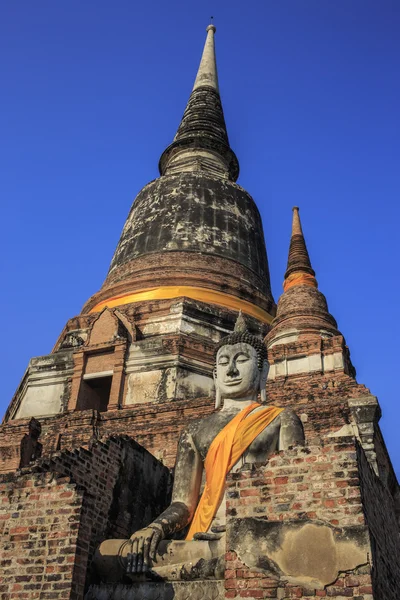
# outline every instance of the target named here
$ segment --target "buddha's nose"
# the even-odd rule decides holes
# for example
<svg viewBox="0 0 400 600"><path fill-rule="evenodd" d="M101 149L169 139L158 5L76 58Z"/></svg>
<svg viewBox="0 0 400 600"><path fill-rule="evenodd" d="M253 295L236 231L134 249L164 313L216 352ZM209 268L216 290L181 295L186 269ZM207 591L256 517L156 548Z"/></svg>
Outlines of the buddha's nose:
<svg viewBox="0 0 400 600"><path fill-rule="evenodd" d="M227 377L228 376L232 377L238 375L238 370L234 362L232 362L229 366L227 373Z"/></svg>

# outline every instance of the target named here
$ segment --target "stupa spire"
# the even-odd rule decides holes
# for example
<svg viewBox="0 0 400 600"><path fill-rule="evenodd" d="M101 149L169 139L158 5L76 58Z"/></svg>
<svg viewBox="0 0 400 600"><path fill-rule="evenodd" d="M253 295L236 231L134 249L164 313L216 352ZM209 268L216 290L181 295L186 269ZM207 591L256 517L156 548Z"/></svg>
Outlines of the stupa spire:
<svg viewBox="0 0 400 600"><path fill-rule="evenodd" d="M341 335L337 329L337 324L334 318L329 312L325 296L319 291L315 273L312 268L301 224L298 207L293 207L292 228L287 267L283 284L284 293L279 298L276 315L266 339L268 347L278 343L288 343L293 335L298 339L305 335L309 339Z"/></svg>
<svg viewBox="0 0 400 600"><path fill-rule="evenodd" d="M162 154L159 165L161 176L144 187L138 195L128 217L102 289L85 304L85 311L99 312L106 306L110 308L139 302L144 298L157 301L180 297L188 297L198 301L213 302L269 323L275 314L275 306L270 287L269 271L261 219L254 201L245 190L233 184L238 175L238 161L229 144L218 86L214 41L215 25L209 25L199 67L186 109L173 142Z"/></svg>
<svg viewBox="0 0 400 600"><path fill-rule="evenodd" d="M191 94L173 142L163 153L160 159L159 168L161 175L166 175L190 171L203 171L219 177L236 181L239 173L239 164L236 156L230 147L221 101L219 90L214 38L216 27L212 23L206 29L207 35L200 64Z"/></svg>
<svg viewBox="0 0 400 600"><path fill-rule="evenodd" d="M308 285L313 287L317 287L317 282L315 278L315 272L312 268L301 224L299 212L299 207L293 207L292 230L289 251L287 267L283 286L285 291L294 285Z"/></svg>
<svg viewBox="0 0 400 600"><path fill-rule="evenodd" d="M301 224L298 207L293 207L292 229L287 267L283 285L284 292L278 300L276 316L265 339L270 355L277 365L281 361L281 365L272 369L272 378L281 374L280 367L285 363L284 373L288 374L286 361L290 360L294 374L344 370L342 371L355 378L355 370L350 359L350 355L343 336L338 329L336 321L329 311L325 296L319 289L311 264ZM305 354L308 358L302 363Z"/></svg>
<svg viewBox="0 0 400 600"><path fill-rule="evenodd" d="M214 88L219 94L218 76L216 63L215 48L214 35L216 31L216 27L211 23L207 28L207 36L200 64L193 88L193 90L203 86L209 86Z"/></svg>

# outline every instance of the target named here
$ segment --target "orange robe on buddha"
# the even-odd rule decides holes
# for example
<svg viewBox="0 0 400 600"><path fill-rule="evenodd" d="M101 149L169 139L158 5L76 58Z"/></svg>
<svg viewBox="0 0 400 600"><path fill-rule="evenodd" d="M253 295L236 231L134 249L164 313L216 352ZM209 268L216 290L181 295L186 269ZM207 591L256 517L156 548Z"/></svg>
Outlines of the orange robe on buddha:
<svg viewBox="0 0 400 600"><path fill-rule="evenodd" d="M207 532L218 509L225 490L226 475L232 468L257 436L281 413L283 409L272 406L253 412L257 408L262 405L254 402L239 413L220 431L211 444L205 460L206 484L195 513L186 539L191 541L196 533Z"/></svg>

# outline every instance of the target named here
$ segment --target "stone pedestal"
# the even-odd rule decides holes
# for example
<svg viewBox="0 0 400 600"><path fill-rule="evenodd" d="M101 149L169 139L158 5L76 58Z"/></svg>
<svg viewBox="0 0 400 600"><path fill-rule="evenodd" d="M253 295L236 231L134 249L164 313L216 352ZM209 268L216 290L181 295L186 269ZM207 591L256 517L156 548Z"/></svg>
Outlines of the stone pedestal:
<svg viewBox="0 0 400 600"><path fill-rule="evenodd" d="M224 581L200 580L191 582L145 582L130 584L112 584L92 585L85 596L85 600L222 600L225 596Z"/></svg>

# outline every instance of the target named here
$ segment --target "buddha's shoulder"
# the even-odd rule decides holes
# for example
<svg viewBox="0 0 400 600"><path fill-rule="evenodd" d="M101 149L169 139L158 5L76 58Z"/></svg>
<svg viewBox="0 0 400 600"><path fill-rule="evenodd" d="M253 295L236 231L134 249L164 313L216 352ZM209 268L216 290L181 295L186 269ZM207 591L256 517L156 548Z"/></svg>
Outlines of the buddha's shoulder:
<svg viewBox="0 0 400 600"><path fill-rule="evenodd" d="M211 432L217 433L235 417L237 413L232 413L221 411L216 411L204 417L200 417L191 421L185 430L186 434L195 437L204 432L212 431ZM301 423L301 422L295 411L290 408L284 408L275 418L273 422L275 425L288 426L295 424ZM277 408L271 405L263 405L254 410L259 411L266 407Z"/></svg>
<svg viewBox="0 0 400 600"><path fill-rule="evenodd" d="M282 424L290 424L294 423L301 422L301 420L293 409L287 407L283 409L279 415L280 420Z"/></svg>
<svg viewBox="0 0 400 600"><path fill-rule="evenodd" d="M195 419L190 423L186 429L188 433L194 436L204 431L211 430L219 429L227 424L235 415L229 415L220 411L216 411L206 416Z"/></svg>

